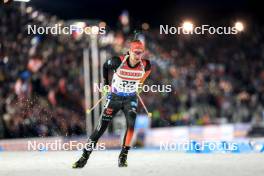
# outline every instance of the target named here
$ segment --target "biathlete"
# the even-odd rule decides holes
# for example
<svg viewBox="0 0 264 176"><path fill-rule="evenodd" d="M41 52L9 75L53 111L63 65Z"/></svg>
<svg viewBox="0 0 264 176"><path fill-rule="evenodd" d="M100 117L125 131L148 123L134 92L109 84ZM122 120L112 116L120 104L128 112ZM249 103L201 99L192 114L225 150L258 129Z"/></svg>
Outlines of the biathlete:
<svg viewBox="0 0 264 176"><path fill-rule="evenodd" d="M104 87L103 91L107 97L99 123L89 138L84 149L81 157L78 161L73 164L73 168L83 168L86 164L93 149L99 139L103 134L107 128L109 124L115 115L119 110L123 111L125 115L127 128L124 136L123 141L121 152L118 159L118 167L127 167L127 157L134 131L134 127L137 114L138 101L137 94L139 90L138 88L143 84L145 80L149 75L151 71L151 66L150 61L142 58L144 54L145 50L144 44L139 40L133 40L130 44L129 50L127 54L117 57L113 57L109 59L104 63L103 68ZM112 77L111 84L110 86L109 73L113 70L113 75ZM105 87L111 86L110 90Z"/></svg>

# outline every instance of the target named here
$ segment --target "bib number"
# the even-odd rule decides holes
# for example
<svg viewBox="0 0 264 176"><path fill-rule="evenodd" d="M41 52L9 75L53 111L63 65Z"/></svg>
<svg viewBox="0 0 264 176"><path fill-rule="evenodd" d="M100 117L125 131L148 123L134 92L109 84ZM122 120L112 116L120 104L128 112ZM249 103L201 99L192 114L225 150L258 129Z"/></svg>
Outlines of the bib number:
<svg viewBox="0 0 264 176"><path fill-rule="evenodd" d="M122 80L123 81L119 84L123 87L126 88L130 88L131 89L135 88L136 84L136 81L132 81Z"/></svg>

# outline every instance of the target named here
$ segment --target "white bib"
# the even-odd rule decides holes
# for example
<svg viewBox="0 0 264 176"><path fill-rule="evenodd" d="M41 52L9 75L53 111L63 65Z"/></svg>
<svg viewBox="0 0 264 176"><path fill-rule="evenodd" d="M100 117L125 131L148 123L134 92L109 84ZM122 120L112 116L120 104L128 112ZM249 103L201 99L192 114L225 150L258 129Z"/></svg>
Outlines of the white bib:
<svg viewBox="0 0 264 176"><path fill-rule="evenodd" d="M122 93L132 93L136 92L138 87L140 83L140 81L143 77L145 73L144 65L143 64L141 60L140 62L140 68L142 69L138 69L138 67L134 68L130 68L127 66L125 66L125 64L130 55L126 55L124 59L113 75L112 84L112 90L113 92Z"/></svg>

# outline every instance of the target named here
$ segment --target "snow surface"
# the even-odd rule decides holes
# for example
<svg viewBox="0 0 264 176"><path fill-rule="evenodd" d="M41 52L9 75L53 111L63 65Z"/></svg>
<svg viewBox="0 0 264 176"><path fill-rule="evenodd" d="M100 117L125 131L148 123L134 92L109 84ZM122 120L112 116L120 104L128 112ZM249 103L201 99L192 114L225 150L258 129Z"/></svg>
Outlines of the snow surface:
<svg viewBox="0 0 264 176"><path fill-rule="evenodd" d="M120 176L124 175L131 176L148 176L152 175L157 176L237 176L262 176L264 173L264 154L250 153L252 154L188 154L182 153L147 150L131 150L128 156L128 168L117 168L117 159L119 154L119 150L112 150L110 151L97 151L92 154L86 166L82 169L72 169L71 167L73 162L77 160L82 153L69 151L63 152L0 152L0 176Z"/></svg>

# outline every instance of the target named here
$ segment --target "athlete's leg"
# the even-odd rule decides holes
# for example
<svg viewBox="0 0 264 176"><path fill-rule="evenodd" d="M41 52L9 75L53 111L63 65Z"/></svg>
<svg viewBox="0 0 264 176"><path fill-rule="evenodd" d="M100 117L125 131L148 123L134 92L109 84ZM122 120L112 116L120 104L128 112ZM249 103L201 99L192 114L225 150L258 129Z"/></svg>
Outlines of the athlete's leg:
<svg viewBox="0 0 264 176"><path fill-rule="evenodd" d="M129 97L125 100L123 110L124 113L126 118L126 124L127 128L124 136L121 153L120 152L119 159L119 167L127 167L127 157L128 151L130 148L131 142L133 137L134 131L135 122L137 114L137 104L138 104L136 95L132 97Z"/></svg>
<svg viewBox="0 0 264 176"><path fill-rule="evenodd" d="M114 115L121 109L122 103L116 96L108 96L108 97L104 106L104 108L98 124L96 128L93 132L89 138L83 151L82 157L75 163L74 162L73 168L83 168L86 163L90 155L97 143L99 139L103 134L107 128L109 123L110 123Z"/></svg>

